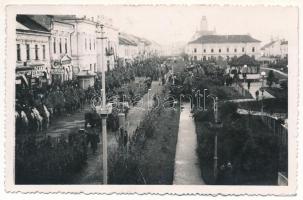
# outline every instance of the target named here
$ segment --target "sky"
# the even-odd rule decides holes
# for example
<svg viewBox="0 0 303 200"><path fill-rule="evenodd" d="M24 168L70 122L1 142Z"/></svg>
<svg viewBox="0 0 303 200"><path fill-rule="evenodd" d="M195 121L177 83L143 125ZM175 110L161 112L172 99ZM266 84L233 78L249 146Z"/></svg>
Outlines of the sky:
<svg viewBox="0 0 303 200"><path fill-rule="evenodd" d="M288 39L291 31L296 31L297 25L297 9L290 7L267 7L257 6L251 7L229 6L227 7L213 6L141 6L104 6L95 8L97 13L101 13L106 17L112 18L114 24L120 31L137 35L153 40L162 45L169 45L180 42L188 42L199 26L202 15L206 16L209 29L216 29L217 34L249 34L256 39L261 40L262 44L269 42L271 38L283 38Z"/></svg>

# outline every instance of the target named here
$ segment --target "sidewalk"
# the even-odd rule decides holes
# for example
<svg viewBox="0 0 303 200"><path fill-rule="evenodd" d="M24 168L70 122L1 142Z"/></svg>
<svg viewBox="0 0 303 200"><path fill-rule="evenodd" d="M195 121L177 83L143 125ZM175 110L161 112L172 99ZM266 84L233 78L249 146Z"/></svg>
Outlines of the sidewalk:
<svg viewBox="0 0 303 200"><path fill-rule="evenodd" d="M245 89L249 91L251 95L252 95L255 100L256 98L256 91L259 90L259 99L263 98L262 97L262 91L261 93L260 89L262 86L262 82L251 82L250 87L250 89L248 90L247 83L244 83L243 85ZM272 98L276 98L275 97L271 95L271 94L266 91L264 91L263 95L264 99ZM264 87L266 83L264 81Z"/></svg>
<svg viewBox="0 0 303 200"><path fill-rule="evenodd" d="M190 110L190 104L186 103L183 110L181 111L179 129L178 136L178 140L176 149L175 164L174 178L173 185L204 185L205 183L201 176L201 172L199 166L199 161L196 152L197 142L197 138L194 121L191 115Z"/></svg>

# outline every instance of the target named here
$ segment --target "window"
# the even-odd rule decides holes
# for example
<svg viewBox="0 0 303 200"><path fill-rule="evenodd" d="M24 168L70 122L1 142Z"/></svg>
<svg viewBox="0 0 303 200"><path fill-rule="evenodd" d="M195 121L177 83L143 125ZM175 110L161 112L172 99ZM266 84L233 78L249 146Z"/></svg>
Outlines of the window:
<svg viewBox="0 0 303 200"><path fill-rule="evenodd" d="M226 51L229 52L229 48L227 48Z"/></svg>
<svg viewBox="0 0 303 200"><path fill-rule="evenodd" d="M194 53L198 52L197 51L196 47L195 49L194 47Z"/></svg>
<svg viewBox="0 0 303 200"><path fill-rule="evenodd" d="M17 61L21 61L21 53L20 44L17 44Z"/></svg>
<svg viewBox="0 0 303 200"><path fill-rule="evenodd" d="M46 59L45 46L46 45L42 45L43 55L43 59Z"/></svg>
<svg viewBox="0 0 303 200"><path fill-rule="evenodd" d="M197 60L197 56L194 56L194 60Z"/></svg>
<svg viewBox="0 0 303 200"><path fill-rule="evenodd" d="M90 71L92 71L92 64L90 64Z"/></svg>
<svg viewBox="0 0 303 200"><path fill-rule="evenodd" d="M98 71L96 69L96 63L94 63L94 72Z"/></svg>
<svg viewBox="0 0 303 200"><path fill-rule="evenodd" d="M27 60L30 60L30 45L28 44L26 44L26 56Z"/></svg>
<svg viewBox="0 0 303 200"><path fill-rule="evenodd" d="M204 49L203 52L206 53L206 49Z"/></svg>
<svg viewBox="0 0 303 200"><path fill-rule="evenodd" d="M234 52L237 52L237 49L235 47Z"/></svg>
<svg viewBox="0 0 303 200"><path fill-rule="evenodd" d="M38 45L35 45L35 59L38 60L39 59L38 54Z"/></svg>
<svg viewBox="0 0 303 200"><path fill-rule="evenodd" d="M243 46L242 48L242 52L246 51L245 50Z"/></svg>
<svg viewBox="0 0 303 200"><path fill-rule="evenodd" d="M62 44L61 37L59 43L59 49L61 55L62 52Z"/></svg>
<svg viewBox="0 0 303 200"><path fill-rule="evenodd" d="M219 53L221 53L221 49L219 49Z"/></svg>
<svg viewBox="0 0 303 200"><path fill-rule="evenodd" d="M67 53L67 39L65 37L65 53Z"/></svg>
<svg viewBox="0 0 303 200"><path fill-rule="evenodd" d="M211 53L215 52L214 51L214 49L211 49Z"/></svg>
<svg viewBox="0 0 303 200"><path fill-rule="evenodd" d="M255 47L252 47L252 52L255 52Z"/></svg>
<svg viewBox="0 0 303 200"><path fill-rule="evenodd" d="M85 51L87 48L87 39L85 37Z"/></svg>
<svg viewBox="0 0 303 200"><path fill-rule="evenodd" d="M53 45L53 51L55 55L56 53L56 38L54 36Z"/></svg>
<svg viewBox="0 0 303 200"><path fill-rule="evenodd" d="M91 38L89 41L89 48L91 51Z"/></svg>

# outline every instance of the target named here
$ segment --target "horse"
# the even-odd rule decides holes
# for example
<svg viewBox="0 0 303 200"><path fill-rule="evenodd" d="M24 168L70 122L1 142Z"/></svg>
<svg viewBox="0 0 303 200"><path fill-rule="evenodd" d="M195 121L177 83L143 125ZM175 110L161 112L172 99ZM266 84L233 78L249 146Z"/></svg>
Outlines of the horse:
<svg viewBox="0 0 303 200"><path fill-rule="evenodd" d="M38 110L34 107L31 108L32 113L31 111L31 116L33 120L34 126L35 124L36 130L34 130L39 132L42 131L43 118L40 114Z"/></svg>
<svg viewBox="0 0 303 200"><path fill-rule="evenodd" d="M46 130L47 129L48 129L50 121L50 113L47 108L44 104L41 104L38 108L38 110L41 115L43 119L42 128Z"/></svg>

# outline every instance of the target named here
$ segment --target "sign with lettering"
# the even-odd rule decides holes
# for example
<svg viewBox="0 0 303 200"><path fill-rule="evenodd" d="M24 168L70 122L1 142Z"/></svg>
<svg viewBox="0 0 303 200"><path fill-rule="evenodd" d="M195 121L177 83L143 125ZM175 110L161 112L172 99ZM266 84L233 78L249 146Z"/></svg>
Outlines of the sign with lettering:
<svg viewBox="0 0 303 200"><path fill-rule="evenodd" d="M51 74L64 74L64 69L62 68L55 68L51 69Z"/></svg>

